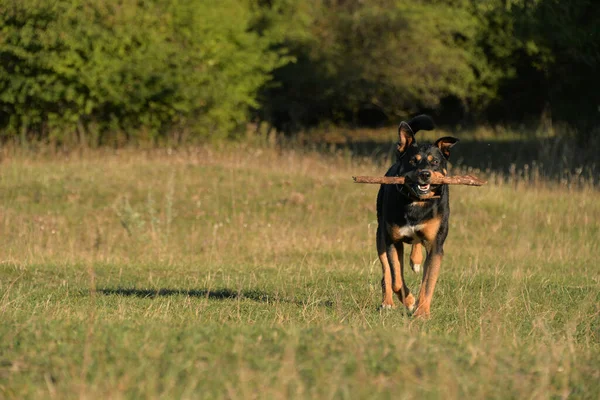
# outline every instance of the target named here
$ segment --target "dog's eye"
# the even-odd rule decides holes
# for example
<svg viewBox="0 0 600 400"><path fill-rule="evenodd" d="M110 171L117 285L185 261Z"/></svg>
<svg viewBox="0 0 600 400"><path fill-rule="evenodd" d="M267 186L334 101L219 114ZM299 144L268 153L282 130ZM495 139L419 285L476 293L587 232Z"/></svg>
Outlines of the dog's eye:
<svg viewBox="0 0 600 400"><path fill-rule="evenodd" d="M409 162L410 164L414 166L417 163L416 158L411 158Z"/></svg>
<svg viewBox="0 0 600 400"><path fill-rule="evenodd" d="M440 162L438 161L440 160L434 159L431 161L432 165L437 166L438 166Z"/></svg>

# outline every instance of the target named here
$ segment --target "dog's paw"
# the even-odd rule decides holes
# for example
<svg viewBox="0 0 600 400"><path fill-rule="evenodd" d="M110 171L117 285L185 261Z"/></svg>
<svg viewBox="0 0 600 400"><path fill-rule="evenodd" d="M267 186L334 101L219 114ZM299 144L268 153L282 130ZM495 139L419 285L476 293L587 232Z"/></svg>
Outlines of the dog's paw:
<svg viewBox="0 0 600 400"><path fill-rule="evenodd" d="M411 268L414 271L412 272L419 273L421 270L421 264L413 264L411 260L410 264Z"/></svg>
<svg viewBox="0 0 600 400"><path fill-rule="evenodd" d="M418 306L413 314L413 317L420 319L426 320L430 318L430 311L429 307L422 306Z"/></svg>
<svg viewBox="0 0 600 400"><path fill-rule="evenodd" d="M414 312L416 305L416 301L412 293L408 295L404 302L404 304L409 312Z"/></svg>
<svg viewBox="0 0 600 400"><path fill-rule="evenodd" d="M394 308L394 304L390 304L382 303L379 309L384 311L386 310L390 310Z"/></svg>

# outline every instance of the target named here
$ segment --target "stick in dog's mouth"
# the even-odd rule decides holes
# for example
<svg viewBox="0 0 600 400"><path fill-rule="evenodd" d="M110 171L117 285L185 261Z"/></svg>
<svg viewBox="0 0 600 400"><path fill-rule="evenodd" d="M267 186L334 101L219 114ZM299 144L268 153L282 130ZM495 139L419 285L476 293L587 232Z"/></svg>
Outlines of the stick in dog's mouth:
<svg viewBox="0 0 600 400"><path fill-rule="evenodd" d="M444 176L440 174L436 174L431 177L431 184L437 185L438 184L462 185L473 186L482 186L488 182L471 175ZM407 181L412 181L409 177L399 177L364 176L354 176L353 179L355 183L382 184L396 184L403 185Z"/></svg>

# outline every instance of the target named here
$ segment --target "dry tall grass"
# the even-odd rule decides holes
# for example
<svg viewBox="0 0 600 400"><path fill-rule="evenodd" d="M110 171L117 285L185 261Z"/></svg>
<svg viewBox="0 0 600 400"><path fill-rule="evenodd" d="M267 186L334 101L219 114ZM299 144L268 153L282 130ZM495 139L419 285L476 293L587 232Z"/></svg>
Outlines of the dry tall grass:
<svg viewBox="0 0 600 400"><path fill-rule="evenodd" d="M516 174L487 176L492 182L483 188L453 187L451 191L451 228L430 322L417 321L398 310L380 314L380 273L374 245L376 185L354 185L350 176L383 174L386 164L340 152L327 153L232 144L172 150L99 150L57 155L4 153L0 169L0 312L3 322L0 331L0 398L157 398L287 398L291 397L328 398L462 398L597 398L600 394L600 278L599 255L600 204L593 184L566 186ZM408 284L416 290L420 278L411 274Z"/></svg>

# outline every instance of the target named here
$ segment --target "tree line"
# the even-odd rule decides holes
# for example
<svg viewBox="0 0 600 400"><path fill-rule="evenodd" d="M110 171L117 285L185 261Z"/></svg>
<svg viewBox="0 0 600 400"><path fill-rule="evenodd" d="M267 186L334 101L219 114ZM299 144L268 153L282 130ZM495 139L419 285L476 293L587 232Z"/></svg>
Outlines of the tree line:
<svg viewBox="0 0 600 400"><path fill-rule="evenodd" d="M593 0L309 0L205 0L196 2L179 0L0 0L0 131L1 139L79 141L100 145L115 140L159 140L167 136L194 138L235 135L250 121L262 122L288 133L323 124L382 126L419 112L430 112L443 124L528 124L545 117L577 129L579 140L584 142L598 125L600 113L600 86L597 73L600 62L600 9Z"/></svg>

